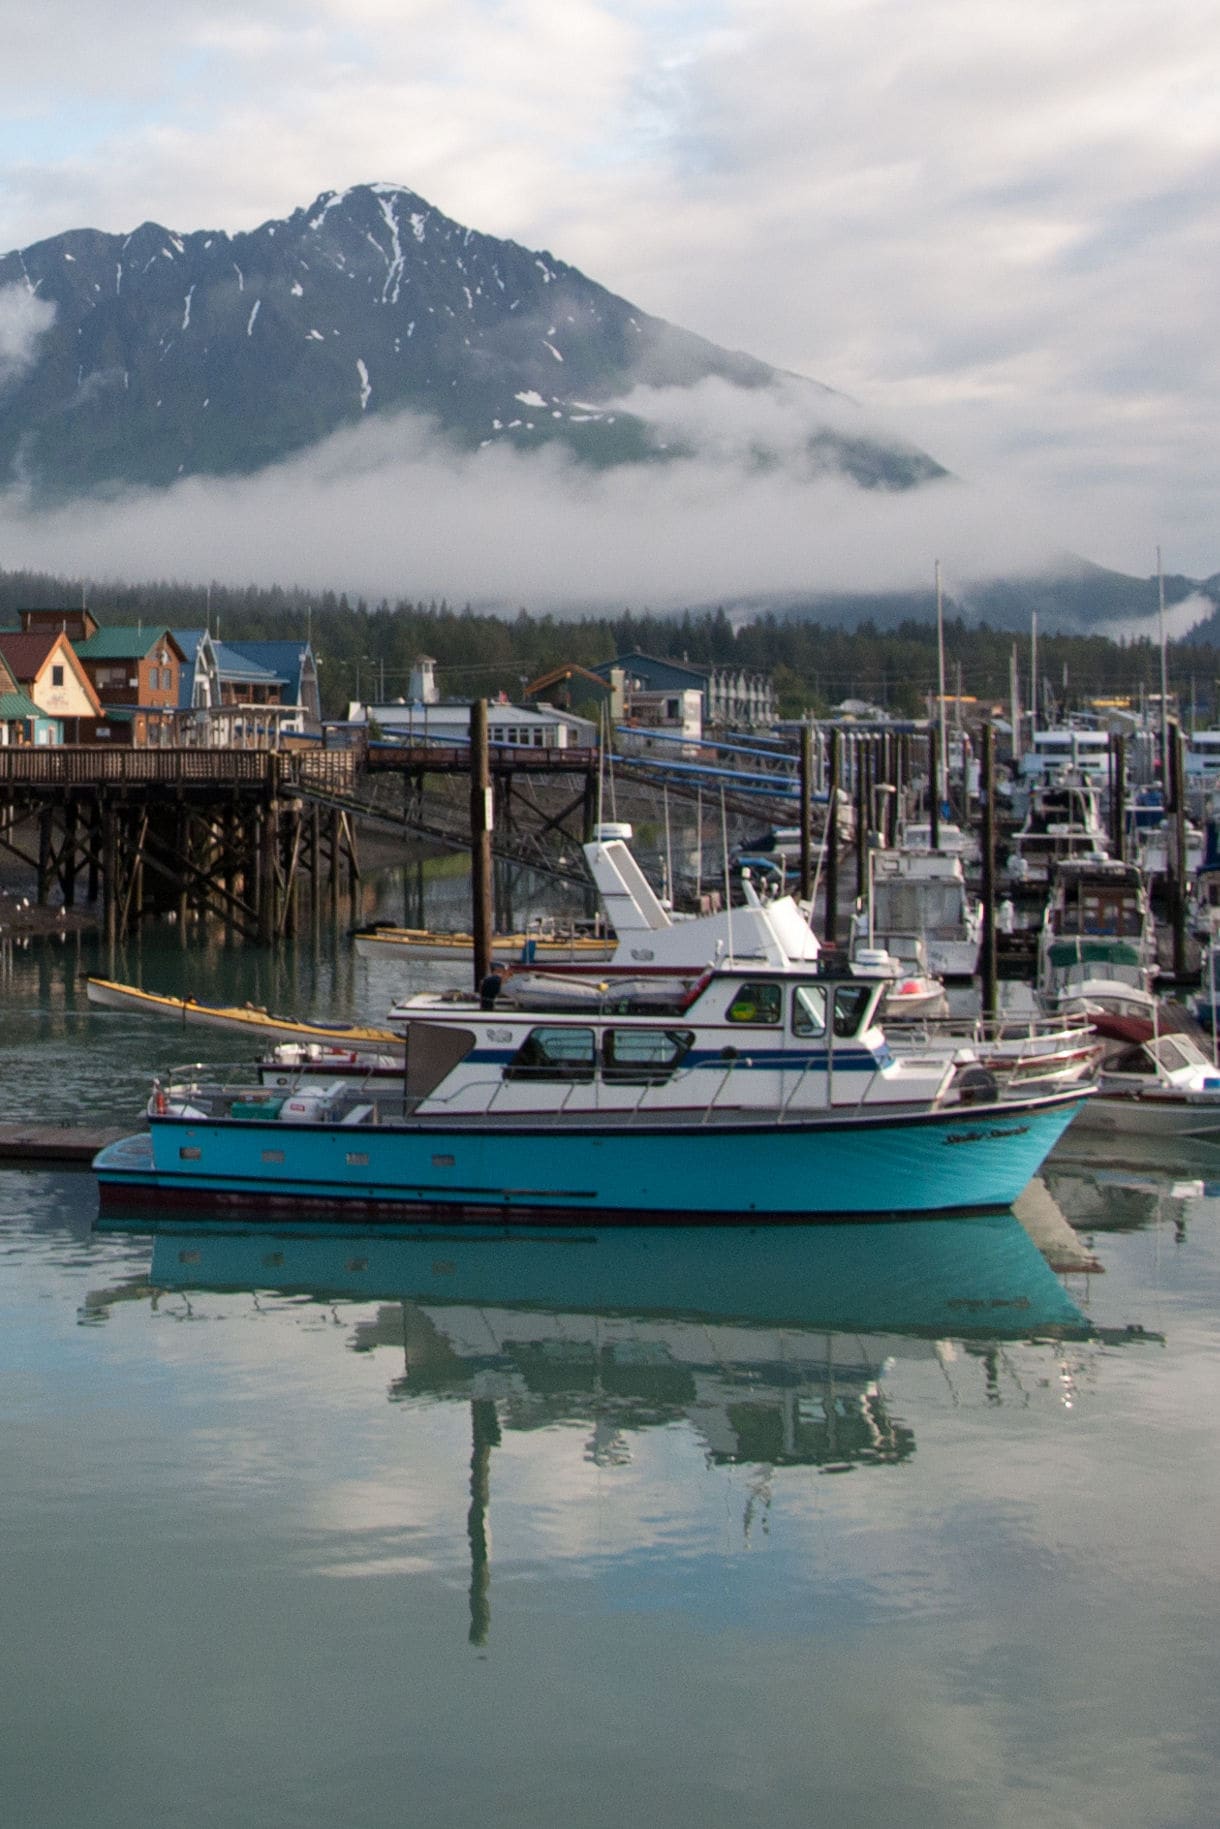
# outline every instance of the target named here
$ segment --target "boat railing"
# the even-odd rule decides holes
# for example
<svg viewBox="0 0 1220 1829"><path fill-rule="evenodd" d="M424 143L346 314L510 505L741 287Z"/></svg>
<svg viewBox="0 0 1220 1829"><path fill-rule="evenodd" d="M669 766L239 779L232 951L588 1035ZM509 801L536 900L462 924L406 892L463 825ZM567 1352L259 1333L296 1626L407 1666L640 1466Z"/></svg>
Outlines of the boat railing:
<svg viewBox="0 0 1220 1829"><path fill-rule="evenodd" d="M1023 1039L1048 1039L1091 1026L1087 1018L1074 1015L1049 1015L1043 1012L1013 1012L991 1015L932 1017L904 1026L904 1034L922 1029L930 1040L959 1037L987 1042L1008 1041Z"/></svg>
<svg viewBox="0 0 1220 1829"><path fill-rule="evenodd" d="M385 1086L372 1069L363 1074L346 1074L340 1082L329 1082L317 1069L296 1073L289 1084L269 1084L251 1077L249 1064L194 1063L173 1068L155 1079L148 1108L151 1115L198 1116L202 1119L256 1116L262 1107L279 1119L285 1104L308 1088L320 1096L327 1092L327 1116L344 1118L355 1107L386 1105ZM401 1102L401 1082L393 1083L393 1096Z"/></svg>
<svg viewBox="0 0 1220 1829"><path fill-rule="evenodd" d="M815 1069L820 1074L825 1072L825 1062L811 1056L806 1058L799 1073L795 1079L791 1090L783 1100L777 1114L777 1122L782 1124L788 1116L791 1109L809 1076ZM829 1084L827 1090L827 1101L829 1098Z"/></svg>

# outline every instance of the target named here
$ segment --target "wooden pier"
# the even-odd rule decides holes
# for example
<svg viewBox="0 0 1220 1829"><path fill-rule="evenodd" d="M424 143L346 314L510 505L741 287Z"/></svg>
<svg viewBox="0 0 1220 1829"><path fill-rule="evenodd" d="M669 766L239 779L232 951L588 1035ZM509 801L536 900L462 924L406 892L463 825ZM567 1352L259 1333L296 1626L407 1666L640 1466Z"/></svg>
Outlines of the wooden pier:
<svg viewBox="0 0 1220 1829"><path fill-rule="evenodd" d="M311 795L353 781L357 758L351 754L181 749L110 749L94 747L0 748L0 846L33 872L38 905L49 903L56 888L64 909L74 910L79 896L102 905L101 925L109 941L137 927L148 916L175 914L184 924L191 913L222 918L248 938L270 941L295 930L302 887L307 883L315 899L327 889L337 909L342 874L359 875L351 816L338 807L325 812Z"/></svg>
<svg viewBox="0 0 1220 1829"><path fill-rule="evenodd" d="M111 941L160 915L224 920L243 936L268 943L299 931L308 908L328 905L334 918L360 881L356 828L363 824L418 841L469 850L470 748L363 744L353 747L250 750L179 748L117 750L100 746L0 749L0 847L31 871L38 906L57 900L70 912L81 899L100 906L102 931ZM579 885L587 884L580 849L596 818L598 752L492 746L493 856Z"/></svg>

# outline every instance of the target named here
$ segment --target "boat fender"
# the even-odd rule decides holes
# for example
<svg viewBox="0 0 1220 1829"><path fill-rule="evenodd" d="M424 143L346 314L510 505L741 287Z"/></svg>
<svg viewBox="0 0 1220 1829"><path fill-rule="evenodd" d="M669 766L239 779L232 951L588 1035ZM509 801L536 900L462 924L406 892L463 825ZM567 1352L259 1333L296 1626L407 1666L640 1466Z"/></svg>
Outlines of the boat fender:
<svg viewBox="0 0 1220 1829"><path fill-rule="evenodd" d="M168 1108L168 1102L166 1093L158 1080L154 1085L152 1103L154 1112L158 1115L165 1115Z"/></svg>
<svg viewBox="0 0 1220 1829"><path fill-rule="evenodd" d="M998 1087L995 1075L984 1066L967 1067L962 1073L957 1085L962 1104L994 1103L998 1095Z"/></svg>

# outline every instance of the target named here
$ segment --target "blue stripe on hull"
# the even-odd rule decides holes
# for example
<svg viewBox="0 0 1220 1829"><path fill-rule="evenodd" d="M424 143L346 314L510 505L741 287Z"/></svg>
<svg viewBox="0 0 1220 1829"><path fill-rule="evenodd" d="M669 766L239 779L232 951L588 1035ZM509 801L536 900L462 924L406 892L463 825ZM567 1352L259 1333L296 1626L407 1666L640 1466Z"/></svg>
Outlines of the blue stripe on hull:
<svg viewBox="0 0 1220 1829"><path fill-rule="evenodd" d="M153 1120L155 1164L136 1138L102 1151L95 1163L104 1203L146 1198L160 1205L269 1207L279 1214L337 1212L361 1217L410 1215L489 1222L693 1222L953 1212L1011 1205L1079 1108L1076 1098L1045 1100L1015 1111L980 1107L969 1113L806 1125L640 1127L584 1125L572 1131L449 1127L290 1125L280 1123Z"/></svg>

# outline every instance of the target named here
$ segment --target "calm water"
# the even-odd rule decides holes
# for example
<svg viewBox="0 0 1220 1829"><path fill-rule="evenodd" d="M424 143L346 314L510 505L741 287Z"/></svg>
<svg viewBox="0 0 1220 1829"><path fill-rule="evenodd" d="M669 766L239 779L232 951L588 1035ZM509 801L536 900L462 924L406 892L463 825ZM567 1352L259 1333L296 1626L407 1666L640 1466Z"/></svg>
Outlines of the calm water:
<svg viewBox="0 0 1220 1829"><path fill-rule="evenodd" d="M1220 1429L1220 1157L1091 1162L1068 1138L1045 1183L1097 1254L1101 1272L1056 1275L1012 1218L886 1227L511 1239L413 1233L373 1237L191 1229L98 1234L88 1175L0 1172L5 1703L0 1720L5 1819L15 1824L450 1824L1209 1825L1217 1821L1220 1600L1216 1579ZM340 1016L381 1017L399 979L338 946L282 954L176 948L172 937L114 962L59 946L2 957L6 1115L135 1117L154 1069L188 1056L231 1058L233 1041L88 1008L77 973L97 967L155 986Z"/></svg>

